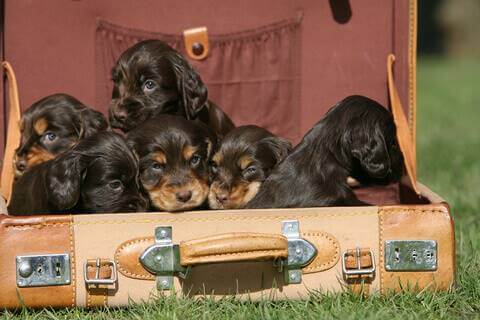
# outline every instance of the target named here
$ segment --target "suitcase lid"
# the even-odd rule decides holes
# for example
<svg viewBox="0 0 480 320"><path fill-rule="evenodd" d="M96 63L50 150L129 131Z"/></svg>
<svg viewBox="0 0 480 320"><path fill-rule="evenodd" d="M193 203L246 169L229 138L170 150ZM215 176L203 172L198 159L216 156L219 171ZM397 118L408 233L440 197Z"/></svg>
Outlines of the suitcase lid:
<svg viewBox="0 0 480 320"><path fill-rule="evenodd" d="M416 66L416 0L377 0L365 2L292 0L198 1L177 0L151 1L123 1L121 6L114 0L101 0L33 2L25 0L5 0L5 8L3 57L8 60L16 71L21 106L23 110L44 96L57 92L72 94L83 102L104 112L108 109L111 67L124 48L142 39L154 37L164 39L186 55L182 34L185 29L201 26L208 28L210 50L206 60L189 60L198 69L209 89L209 97L223 108L237 124L255 123L297 142L300 138L328 109L347 95L356 94L366 95L395 110L394 114L410 177L415 182L416 170L415 150ZM395 57L395 64L390 58L390 89L386 70L387 58L392 53ZM2 100L0 116L6 116L6 110Z"/></svg>

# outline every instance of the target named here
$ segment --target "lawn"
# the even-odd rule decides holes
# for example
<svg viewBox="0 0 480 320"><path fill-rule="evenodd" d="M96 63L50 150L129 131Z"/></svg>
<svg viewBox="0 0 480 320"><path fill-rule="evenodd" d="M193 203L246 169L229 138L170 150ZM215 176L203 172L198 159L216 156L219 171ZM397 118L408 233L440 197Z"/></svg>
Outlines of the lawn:
<svg viewBox="0 0 480 320"><path fill-rule="evenodd" d="M457 285L451 292L437 293L408 293L385 296L375 296L365 299L346 293L333 295L313 296L307 301L269 302L243 302L227 299L220 301L167 298L159 299L148 305L136 305L128 308L91 311L79 309L63 310L22 311L15 314L7 312L1 316L5 319L15 317L27 319L167 319L311 319L333 318L340 319L423 319L480 318L480 221L477 217L480 213L480 78L480 62L464 61L456 62L437 59L422 59L418 67L418 156L420 180L449 201L456 223L457 259Z"/></svg>

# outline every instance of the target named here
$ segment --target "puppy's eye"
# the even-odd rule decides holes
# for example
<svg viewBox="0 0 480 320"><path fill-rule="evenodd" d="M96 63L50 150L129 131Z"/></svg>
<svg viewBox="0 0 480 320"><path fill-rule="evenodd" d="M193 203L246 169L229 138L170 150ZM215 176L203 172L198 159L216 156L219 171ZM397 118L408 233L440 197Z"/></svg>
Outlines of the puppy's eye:
<svg viewBox="0 0 480 320"><path fill-rule="evenodd" d="M152 162L151 168L158 171L163 169L164 167L164 165L158 162L154 162L153 164Z"/></svg>
<svg viewBox="0 0 480 320"><path fill-rule="evenodd" d="M191 159L190 160L191 165L194 166L199 164L201 159L202 158L198 155L193 155Z"/></svg>
<svg viewBox="0 0 480 320"><path fill-rule="evenodd" d="M155 88L156 90L157 85L155 81L151 80L146 80L143 85L143 91L146 92L152 92Z"/></svg>
<svg viewBox="0 0 480 320"><path fill-rule="evenodd" d="M258 170L254 167L252 166L247 168L243 171L243 175L248 178L249 177L250 177L256 173L257 171Z"/></svg>
<svg viewBox="0 0 480 320"><path fill-rule="evenodd" d="M110 181L109 186L112 190L117 191L121 190L123 187L123 185L121 181L117 180L111 182Z"/></svg>
<svg viewBox="0 0 480 320"><path fill-rule="evenodd" d="M46 143L51 142L57 139L57 135L55 133L51 132L46 132L44 135L44 139Z"/></svg>

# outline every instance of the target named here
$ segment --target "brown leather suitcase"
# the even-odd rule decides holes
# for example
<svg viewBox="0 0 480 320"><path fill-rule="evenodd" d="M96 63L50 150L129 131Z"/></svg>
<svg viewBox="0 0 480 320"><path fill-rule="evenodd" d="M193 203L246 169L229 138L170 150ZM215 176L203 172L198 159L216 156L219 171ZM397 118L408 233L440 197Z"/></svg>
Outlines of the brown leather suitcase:
<svg viewBox="0 0 480 320"><path fill-rule="evenodd" d="M196 211L190 212L12 217L3 208L0 217L0 307L120 306L165 292L188 296L218 296L235 295L241 298L300 299L313 292L350 290L372 294L411 289L447 290L454 282L455 252L453 221L446 202L416 180L415 133L416 1L392 0L347 1L275 0L217 1L123 1L121 7L113 0L101 0L33 2L22 0L6 0L5 5L2 58L11 62L2 64L8 79L2 89L6 102L1 104L1 114L8 123L1 183L2 196L9 201L12 180L12 157L19 140L18 120L23 109L42 96L59 91L70 93L105 112L109 97L109 69L122 50L140 39L157 38L165 40L189 57L208 85L211 99L221 105L237 124L256 123L296 142L325 112L333 103L350 94L364 94L388 106L393 112L408 173L401 183L382 187L356 187L356 195L373 206L250 210ZM201 44L202 50L193 50L193 43Z"/></svg>

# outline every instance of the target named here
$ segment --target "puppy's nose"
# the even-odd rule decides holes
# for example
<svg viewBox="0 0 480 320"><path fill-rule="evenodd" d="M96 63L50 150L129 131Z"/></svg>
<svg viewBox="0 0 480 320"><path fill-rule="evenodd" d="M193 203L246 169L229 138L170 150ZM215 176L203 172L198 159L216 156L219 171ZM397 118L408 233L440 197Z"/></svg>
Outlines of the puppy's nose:
<svg viewBox="0 0 480 320"><path fill-rule="evenodd" d="M226 202L228 199L228 198L227 194L223 194L224 193L220 194L217 194L216 197L217 201L222 204Z"/></svg>
<svg viewBox="0 0 480 320"><path fill-rule="evenodd" d="M25 171L27 167L27 163L25 159L17 159L15 163L16 167L17 170L21 172Z"/></svg>
<svg viewBox="0 0 480 320"><path fill-rule="evenodd" d="M127 117L127 113L122 111L118 111L114 113L114 116L115 120L122 123L126 121Z"/></svg>
<svg viewBox="0 0 480 320"><path fill-rule="evenodd" d="M192 195L192 192L190 191L179 191L181 192L177 192L176 195L177 200L181 202L186 202L190 200Z"/></svg>

